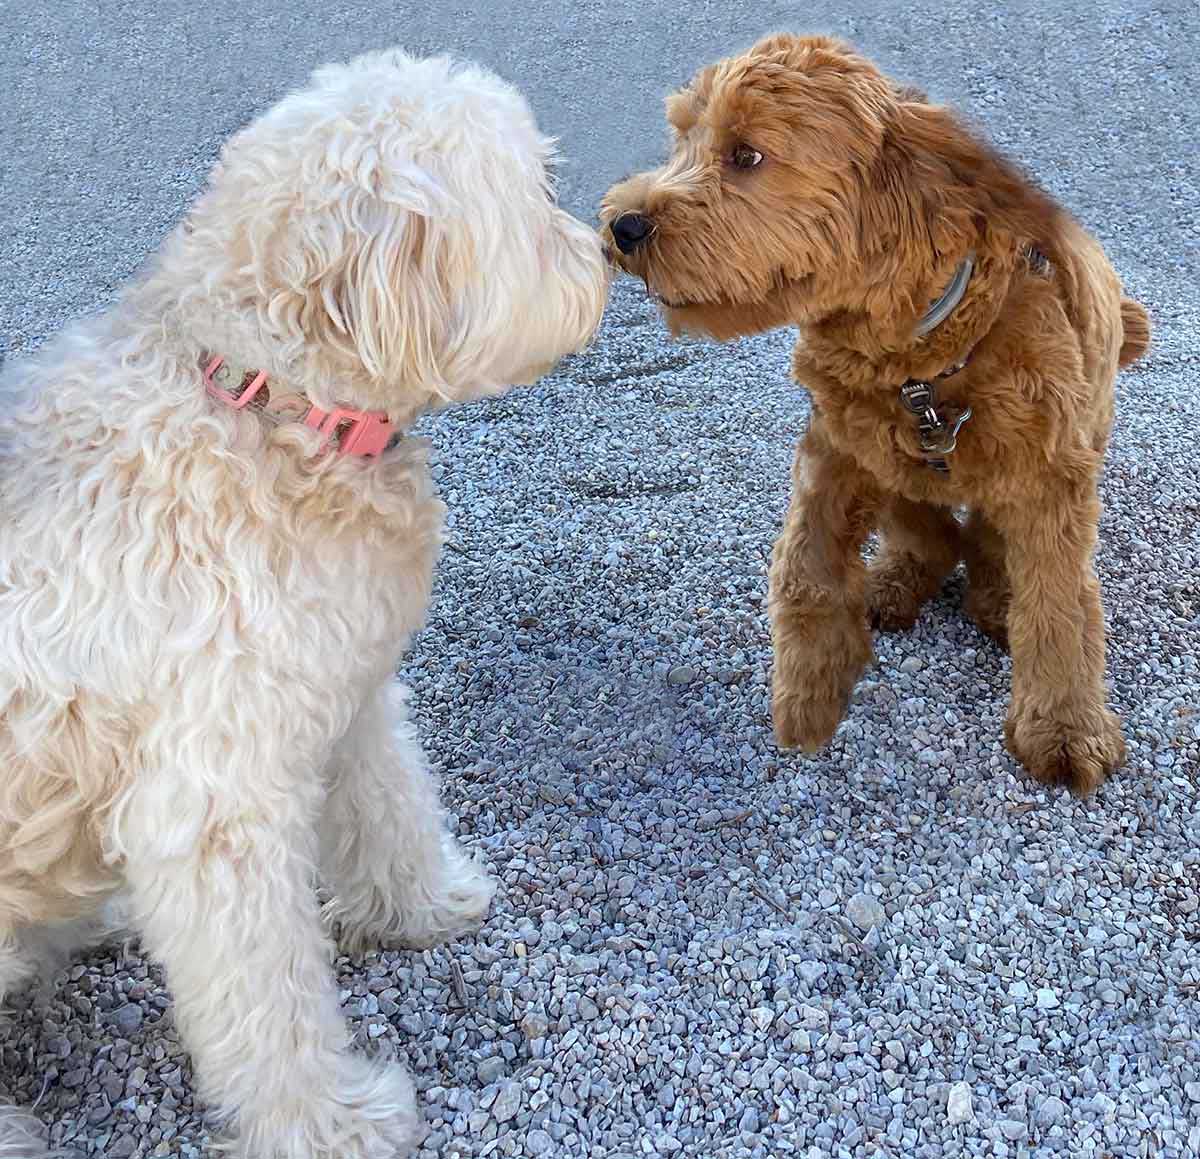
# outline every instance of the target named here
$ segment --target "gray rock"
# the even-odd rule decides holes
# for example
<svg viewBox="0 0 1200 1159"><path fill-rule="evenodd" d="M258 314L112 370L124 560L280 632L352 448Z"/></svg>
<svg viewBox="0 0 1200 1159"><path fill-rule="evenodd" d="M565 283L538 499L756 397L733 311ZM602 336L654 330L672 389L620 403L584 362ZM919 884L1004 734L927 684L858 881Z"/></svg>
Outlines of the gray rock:
<svg viewBox="0 0 1200 1159"><path fill-rule="evenodd" d="M480 1060L476 1067L476 1072L479 1083L484 1086L488 1086L495 1082L508 1070L504 1058L497 1056L492 1056Z"/></svg>
<svg viewBox="0 0 1200 1159"><path fill-rule="evenodd" d="M829 1025L829 1016L826 1010L819 1006L808 1004L803 1004L800 1009L801 1025L810 1030L826 1030Z"/></svg>
<svg viewBox="0 0 1200 1159"><path fill-rule="evenodd" d="M947 1104L947 1121L952 1125L959 1125L973 1120L974 1116L972 1092L969 1084L962 1082L956 1082L949 1089Z"/></svg>
<svg viewBox="0 0 1200 1159"><path fill-rule="evenodd" d="M124 1035L134 1035L139 1031L143 1023L144 1013L142 1007L134 1003L125 1003L111 1013L109 1020L115 1030Z"/></svg>
<svg viewBox="0 0 1200 1159"><path fill-rule="evenodd" d="M886 914L883 906L877 898L865 893L857 893L850 898L845 907L846 914L859 929L866 932L873 928L882 927L886 921Z"/></svg>
<svg viewBox="0 0 1200 1159"><path fill-rule="evenodd" d="M796 970L808 985L815 985L827 972L827 968L824 963L816 961L809 961L801 963Z"/></svg>
<svg viewBox="0 0 1200 1159"><path fill-rule="evenodd" d="M554 1141L548 1133L536 1128L529 1131L526 1137L525 1144L527 1153L532 1156L550 1155L554 1150Z"/></svg>
<svg viewBox="0 0 1200 1159"><path fill-rule="evenodd" d="M1002 1119L997 1121L997 1126L1004 1138L1013 1142L1025 1139L1029 1133L1025 1123L1017 1120L1009 1119Z"/></svg>
<svg viewBox="0 0 1200 1159"><path fill-rule="evenodd" d="M770 1008L764 1007L756 1007L750 1011L750 1020L760 1032L766 1031L774 1021L775 1017L775 1011Z"/></svg>
<svg viewBox="0 0 1200 1159"><path fill-rule="evenodd" d="M105 1149L105 1154L112 1159L129 1159L136 1153L138 1146L137 1139L132 1135L123 1135L111 1141Z"/></svg>
<svg viewBox="0 0 1200 1159"><path fill-rule="evenodd" d="M514 1118L521 1108L523 1097L521 1085L513 1081L505 1081L500 1083L499 1091L491 1107L492 1116L498 1123L504 1123Z"/></svg>

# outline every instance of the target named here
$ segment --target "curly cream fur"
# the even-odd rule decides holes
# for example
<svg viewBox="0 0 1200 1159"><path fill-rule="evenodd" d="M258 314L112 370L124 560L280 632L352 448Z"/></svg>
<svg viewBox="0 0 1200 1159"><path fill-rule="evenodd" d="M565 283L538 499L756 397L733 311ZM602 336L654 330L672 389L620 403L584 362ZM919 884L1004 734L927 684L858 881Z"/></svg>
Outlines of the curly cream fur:
<svg viewBox="0 0 1200 1159"><path fill-rule="evenodd" d="M420 1134L411 1081L401 1068L351 1057L329 961L331 947L312 886L320 870L335 893L331 907L347 944L430 944L472 927L487 909L493 885L446 833L435 787L392 680L397 661L427 606L443 520L419 441L409 438L375 461L325 454L314 431L218 407L206 395L199 367L205 352L222 353L324 406L382 409L402 427L422 410L529 382L592 335L603 308L606 278L598 238L554 205L545 166L550 150L518 93L478 68L385 52L324 70L227 144L208 188L139 281L105 314L71 328L3 377L0 462L0 995L39 970L49 922L65 930L121 890L149 951L164 961L203 1093L235 1121L240 1153L260 1157L377 1157L409 1154ZM0 1117L0 1155L42 1154L21 1118Z"/></svg>

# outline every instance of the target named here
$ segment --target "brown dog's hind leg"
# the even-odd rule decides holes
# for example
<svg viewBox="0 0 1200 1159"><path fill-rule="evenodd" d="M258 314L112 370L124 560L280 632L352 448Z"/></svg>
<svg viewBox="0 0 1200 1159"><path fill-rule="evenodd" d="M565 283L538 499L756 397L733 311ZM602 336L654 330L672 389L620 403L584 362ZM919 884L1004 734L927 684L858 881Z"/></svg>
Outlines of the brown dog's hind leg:
<svg viewBox="0 0 1200 1159"><path fill-rule="evenodd" d="M774 648L772 707L776 736L780 746L816 751L829 741L842 718L856 682L873 654L866 620L865 569L860 552L870 528L877 499L872 481L849 459L833 449L824 434L816 414L797 450L793 473L793 492L782 532L774 548L770 579L769 607Z"/></svg>
<svg viewBox="0 0 1200 1159"><path fill-rule="evenodd" d="M937 594L945 579L957 564L961 554L959 525L949 509L892 496L883 509L881 521L882 540L879 554L868 570L866 582L866 602L871 625L885 631L903 630L913 627L923 605Z"/></svg>
<svg viewBox="0 0 1200 1159"><path fill-rule="evenodd" d="M963 546L968 578L964 609L980 631L991 638L1004 650L1008 650L1008 617L1011 598L1011 588L1006 564L1004 539L997 529L979 510L971 510L963 534Z"/></svg>

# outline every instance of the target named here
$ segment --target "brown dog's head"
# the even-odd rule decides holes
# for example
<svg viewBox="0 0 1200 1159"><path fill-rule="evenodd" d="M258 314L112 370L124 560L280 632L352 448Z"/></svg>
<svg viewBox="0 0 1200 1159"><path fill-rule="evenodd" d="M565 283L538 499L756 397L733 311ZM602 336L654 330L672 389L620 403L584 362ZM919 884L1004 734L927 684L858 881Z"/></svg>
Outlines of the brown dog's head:
<svg viewBox="0 0 1200 1159"><path fill-rule="evenodd" d="M644 279L674 329L698 329L722 338L845 311L920 312L973 242L983 219L1010 226L1014 208L1024 213L1041 195L961 126L946 109L928 104L921 92L896 85L850 47L829 38L780 35L765 38L744 54L707 67L666 103L676 143L666 165L616 184L605 197L601 214L611 256L623 269Z"/></svg>

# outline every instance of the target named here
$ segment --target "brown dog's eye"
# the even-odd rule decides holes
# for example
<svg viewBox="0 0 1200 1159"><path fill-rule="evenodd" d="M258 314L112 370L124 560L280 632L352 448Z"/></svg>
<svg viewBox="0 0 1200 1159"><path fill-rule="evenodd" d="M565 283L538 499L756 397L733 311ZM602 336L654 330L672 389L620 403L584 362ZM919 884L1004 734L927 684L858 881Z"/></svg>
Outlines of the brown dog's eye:
<svg viewBox="0 0 1200 1159"><path fill-rule="evenodd" d="M763 155L749 145L741 144L734 147L730 156L730 161L733 167L742 170L748 170L756 167L763 161Z"/></svg>

